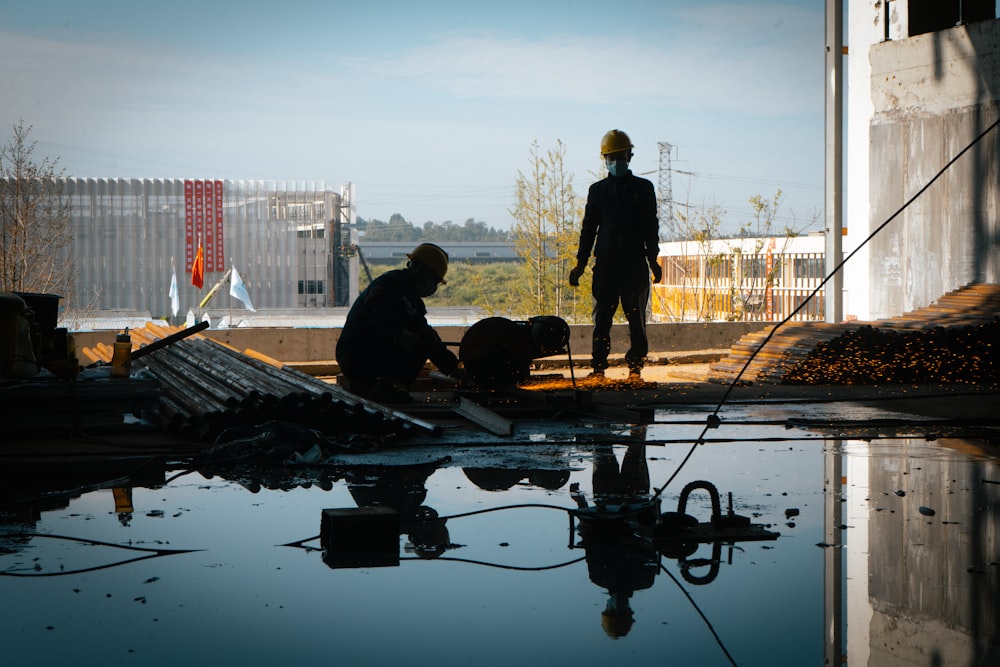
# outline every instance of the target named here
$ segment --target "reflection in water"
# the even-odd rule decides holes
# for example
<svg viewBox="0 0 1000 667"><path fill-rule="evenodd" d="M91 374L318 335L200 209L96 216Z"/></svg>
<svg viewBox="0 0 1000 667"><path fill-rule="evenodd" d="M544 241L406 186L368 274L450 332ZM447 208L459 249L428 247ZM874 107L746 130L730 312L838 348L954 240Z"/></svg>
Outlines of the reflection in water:
<svg viewBox="0 0 1000 667"><path fill-rule="evenodd" d="M11 568L0 572L0 576L19 577L44 577L76 575L136 563L140 561L174 555L190 553L198 550L187 549L149 548L129 545L115 544L100 541L60 535L29 533L3 533L4 541L11 540L26 547L33 539L58 540L90 547L106 547L109 552L121 551L145 554L121 560L114 560L96 565L66 570L64 566L58 570L44 571L37 565L27 568Z"/></svg>
<svg viewBox="0 0 1000 667"><path fill-rule="evenodd" d="M160 457L141 456L104 459L96 461L65 461L57 459L49 463L0 466L0 553L18 550L27 544L44 512L51 512L67 508L73 500L97 489L113 488L114 508L121 525L127 527L135 510L132 500L132 488L141 486L151 487L163 484L165 479L165 465Z"/></svg>
<svg viewBox="0 0 1000 667"><path fill-rule="evenodd" d="M527 479L529 484L548 490L557 490L563 487L570 479L570 471L566 469L558 470L540 469L479 467L464 467L463 471L466 477L479 488L488 491L504 491L510 489L523 480Z"/></svg>
<svg viewBox="0 0 1000 667"><path fill-rule="evenodd" d="M435 558L443 554L450 546L449 535L445 520L439 519L437 511L423 504L427 494L426 481L437 468L438 462L423 465L405 466L366 466L347 470L344 476L351 495L360 507L383 507L391 509L398 513L400 526L404 529L409 541L406 548L422 558Z"/></svg>
<svg viewBox="0 0 1000 667"><path fill-rule="evenodd" d="M140 486L154 486L164 483L166 466L160 457L121 457L92 464L87 461L67 463L56 461L42 468L30 467L20 470L13 466L4 468L0 486L0 554L14 554L31 548L41 541L59 542L64 550L75 554L69 567L64 563L57 569L44 569L36 560L29 566L15 566L0 570L0 577L47 577L76 575L108 569L166 556L190 553L196 550L121 544L72 536L35 532L43 512L67 508L72 500L96 489L112 488L114 512L121 526L128 527L135 511L133 503L133 488ZM121 552L129 556L122 559Z"/></svg>
<svg viewBox="0 0 1000 667"><path fill-rule="evenodd" d="M634 623L634 613L629 602L634 593L651 587L659 570L659 555L651 542L633 531L628 521L611 521L602 515L582 512L580 516L580 546L586 549L589 577L594 584L607 590L609 597L601 616L601 625L607 635L615 639L626 636ZM620 469L611 444L596 445L593 456L593 498L598 512L634 512L637 520L654 521L656 512L648 506L650 481L644 445L628 444ZM577 486L573 497L582 511L589 509Z"/></svg>
<svg viewBox="0 0 1000 667"><path fill-rule="evenodd" d="M89 662L171 665L191 662L190 645L200 645L198 664L281 664L290 658L325 659L334 651L345 664L396 664L433 651L440 665L464 665L474 653L479 665L523 664L525 644L532 647L532 663L590 665L669 657L676 664L822 664L825 612L844 618L843 635L829 649L855 665L996 665L1000 587L1000 469L994 444L948 441L844 441L821 450L822 443L760 441L704 445L670 491L652 499L649 491L673 472L687 446L581 446L562 458L509 469L496 464L438 459L427 465L404 465L405 455L380 466L213 469L210 475L167 476L154 466L147 478L116 467L61 475L58 481L7 467L0 490L0 574L0 613L6 664L55 664L87 658ZM398 515L389 541L395 567L327 567L318 536L276 549L293 538L316 534L317 522L328 508L378 508ZM123 545L162 551L197 549L173 558L133 559L111 551ZM829 498L843 513L825 526L823 481L840 469ZM842 563L833 591L842 595L824 606L823 567ZM754 524L747 526L718 499L715 483ZM787 537L768 539L771 527L785 525ZM824 458L840 458L840 467L824 465ZM445 636L454 651L440 652Z"/></svg>
<svg viewBox="0 0 1000 667"><path fill-rule="evenodd" d="M574 531L572 518L578 520L580 541L569 546L584 549L589 579L609 595L601 613L601 626L607 636L616 639L627 636L636 620L630 600L635 593L652 587L661 569L661 555L679 560L683 577L690 583L706 585L718 576L723 541L731 545L741 540L772 540L778 536L731 512L723 516L717 489L706 481L691 482L680 495L677 512L660 513L660 498L651 498L650 477L645 444L628 444L620 465L612 444L595 444L592 450L591 505L577 482L569 489L577 507L564 509L571 517L570 531ZM389 544L392 554L375 553L389 530L393 537L403 525L411 543L406 547L424 558L439 558L449 546L446 518L424 504L427 494L426 483L438 464L407 466L366 466L348 470L343 474L359 511L324 510L320 533L325 562L332 567L367 567L400 564L395 546ZM481 467L465 467L462 473L480 489L491 492L507 491L527 478L529 485L553 491L563 487L570 478L570 470ZM709 495L712 512L709 522L701 522L685 512L691 492L704 489ZM712 544L712 559L687 560L704 541ZM353 530L354 535L365 534L368 538L356 541L336 533ZM695 576L689 571L695 567L709 567L707 576ZM503 567L499 564L452 558L453 561ZM578 561L573 560L538 570L567 566ZM286 545L302 547L307 539ZM371 510L393 510L393 516Z"/></svg>
<svg viewBox="0 0 1000 667"><path fill-rule="evenodd" d="M118 516L119 522L124 526L128 526L131 522L134 511L132 492L132 487L128 486L120 486L112 488L115 504L115 510Z"/></svg>
<svg viewBox="0 0 1000 667"><path fill-rule="evenodd" d="M847 654L851 664L946 665L990 665L1000 662L1000 472L994 443L984 448L970 441L940 440L930 447L925 441L905 440L893 451L876 442L869 447L851 446L842 451L832 450L829 457L847 457L846 499L850 516L846 531Z"/></svg>

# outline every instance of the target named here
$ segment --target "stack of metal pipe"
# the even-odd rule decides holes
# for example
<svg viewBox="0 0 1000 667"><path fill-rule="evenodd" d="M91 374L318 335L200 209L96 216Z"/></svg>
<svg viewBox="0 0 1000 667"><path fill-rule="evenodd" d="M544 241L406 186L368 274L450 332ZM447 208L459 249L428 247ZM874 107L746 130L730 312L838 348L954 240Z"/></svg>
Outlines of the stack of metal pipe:
<svg viewBox="0 0 1000 667"><path fill-rule="evenodd" d="M276 366L242 353L208 338L192 337L159 349L142 357L142 362L162 383L163 395L146 416L165 429L187 437L210 441L227 428L257 424L272 420L287 421L314 428L326 434L362 433L403 435L413 432L440 433L440 427L397 410L356 396L337 386L312 377L286 365Z"/></svg>

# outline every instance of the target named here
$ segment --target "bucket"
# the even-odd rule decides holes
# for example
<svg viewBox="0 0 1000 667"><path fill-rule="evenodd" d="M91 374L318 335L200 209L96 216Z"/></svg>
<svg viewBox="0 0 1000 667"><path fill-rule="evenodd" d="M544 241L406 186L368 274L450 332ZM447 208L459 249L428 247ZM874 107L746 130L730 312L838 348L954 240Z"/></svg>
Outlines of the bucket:
<svg viewBox="0 0 1000 667"><path fill-rule="evenodd" d="M57 326L59 301L61 296L52 294L27 292L13 292L22 299L27 307L33 314L34 320L43 336L50 336Z"/></svg>
<svg viewBox="0 0 1000 667"><path fill-rule="evenodd" d="M58 307L61 296L52 294L28 292L13 292L23 300L27 308L26 316L30 325L31 340L35 353L35 357L43 363L55 359L66 359L65 343L61 350L54 346L58 317Z"/></svg>
<svg viewBox="0 0 1000 667"><path fill-rule="evenodd" d="M0 292L0 377L29 377L35 375L39 369L32 345L24 300L14 292Z"/></svg>

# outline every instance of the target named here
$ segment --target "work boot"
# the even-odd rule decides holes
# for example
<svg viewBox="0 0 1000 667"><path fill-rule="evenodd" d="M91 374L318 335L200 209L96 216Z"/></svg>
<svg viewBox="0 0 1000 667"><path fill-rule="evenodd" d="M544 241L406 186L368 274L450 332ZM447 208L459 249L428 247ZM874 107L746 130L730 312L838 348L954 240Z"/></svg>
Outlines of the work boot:
<svg viewBox="0 0 1000 667"><path fill-rule="evenodd" d="M630 367L628 375L628 382L642 382L641 371L641 367Z"/></svg>
<svg viewBox="0 0 1000 667"><path fill-rule="evenodd" d="M367 398L379 403L397 404L402 403L411 403L413 399L409 392L399 387L396 382L388 378L377 378L367 393Z"/></svg>
<svg viewBox="0 0 1000 667"><path fill-rule="evenodd" d="M603 379L605 376L605 371L602 369L595 369L587 375L587 379Z"/></svg>

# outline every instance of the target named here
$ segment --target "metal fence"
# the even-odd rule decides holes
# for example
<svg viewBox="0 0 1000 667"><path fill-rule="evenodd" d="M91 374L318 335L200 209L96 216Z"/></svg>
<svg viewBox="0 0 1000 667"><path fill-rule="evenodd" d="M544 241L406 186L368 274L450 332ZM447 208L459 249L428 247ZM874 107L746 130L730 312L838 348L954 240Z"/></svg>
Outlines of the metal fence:
<svg viewBox="0 0 1000 667"><path fill-rule="evenodd" d="M751 255L705 256L673 256L660 258L664 271L663 282L653 285L651 309L655 321L781 321L801 307L793 319L799 321L824 319L824 296L822 291L811 296L824 277L824 256L820 253L760 253Z"/></svg>
<svg viewBox="0 0 1000 667"><path fill-rule="evenodd" d="M201 181L219 186L215 228L202 221L206 254L205 287L201 290L191 285L190 265L193 254L192 203L184 188L192 180L164 179L66 178L63 185L70 204L74 240L70 260L75 266L75 290L61 305L72 309L93 310L123 309L148 311L155 317L168 316L171 308L169 290L174 269L177 276L181 315L198 304L207 291L235 263L256 307L273 308L325 305L327 273L325 226L339 215L339 195L321 181L243 180ZM223 288L213 302L216 307L240 307ZM212 255L209 244L216 244Z"/></svg>

